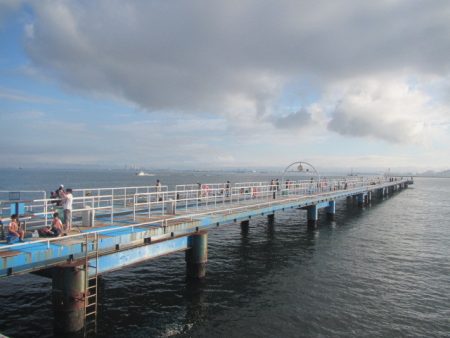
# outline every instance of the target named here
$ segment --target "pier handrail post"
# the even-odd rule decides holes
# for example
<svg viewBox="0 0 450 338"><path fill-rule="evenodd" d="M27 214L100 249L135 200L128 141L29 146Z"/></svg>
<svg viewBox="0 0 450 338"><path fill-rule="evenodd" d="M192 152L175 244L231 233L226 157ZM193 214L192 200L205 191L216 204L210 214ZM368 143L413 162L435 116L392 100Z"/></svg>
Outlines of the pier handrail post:
<svg viewBox="0 0 450 338"><path fill-rule="evenodd" d="M111 224L113 223L114 219L114 195L112 195L111 200ZM94 219L95 221L95 218Z"/></svg>
<svg viewBox="0 0 450 338"><path fill-rule="evenodd" d="M135 222L136 218L136 195L134 195L133 198L133 219Z"/></svg>
<svg viewBox="0 0 450 338"><path fill-rule="evenodd" d="M45 221L45 225L47 228L48 220L48 202L46 197L46 193L44 190L44 207Z"/></svg>

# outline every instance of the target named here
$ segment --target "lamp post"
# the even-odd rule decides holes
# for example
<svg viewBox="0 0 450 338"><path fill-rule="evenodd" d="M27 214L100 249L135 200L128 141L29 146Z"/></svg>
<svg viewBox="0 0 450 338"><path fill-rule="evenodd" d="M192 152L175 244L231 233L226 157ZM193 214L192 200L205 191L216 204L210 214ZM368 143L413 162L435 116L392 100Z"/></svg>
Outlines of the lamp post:
<svg viewBox="0 0 450 338"><path fill-rule="evenodd" d="M287 172L310 172L310 170L308 169L311 168L313 171L317 176L318 184L320 181L320 175L319 173L313 165L307 162L301 161L296 161L287 166L283 172L282 181L283 186L285 186L285 177ZM290 169L294 167L296 169L290 170ZM305 169L305 165L306 166L310 168L306 168Z"/></svg>

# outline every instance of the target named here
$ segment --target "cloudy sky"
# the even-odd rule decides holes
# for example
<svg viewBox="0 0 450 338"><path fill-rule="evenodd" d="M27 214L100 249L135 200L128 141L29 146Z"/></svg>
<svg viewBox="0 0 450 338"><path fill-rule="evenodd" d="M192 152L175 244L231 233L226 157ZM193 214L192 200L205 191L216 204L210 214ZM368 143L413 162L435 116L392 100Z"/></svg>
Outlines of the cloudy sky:
<svg viewBox="0 0 450 338"><path fill-rule="evenodd" d="M356 168L426 170L450 169L450 1L388 0L368 1L350 0L328 1L317 0L269 1L254 0L160 1L85 0L77 1L21 1L1 0L0 5L0 138L1 166L122 166L131 164L155 168L210 168L284 166L296 160L312 162L321 168Z"/></svg>

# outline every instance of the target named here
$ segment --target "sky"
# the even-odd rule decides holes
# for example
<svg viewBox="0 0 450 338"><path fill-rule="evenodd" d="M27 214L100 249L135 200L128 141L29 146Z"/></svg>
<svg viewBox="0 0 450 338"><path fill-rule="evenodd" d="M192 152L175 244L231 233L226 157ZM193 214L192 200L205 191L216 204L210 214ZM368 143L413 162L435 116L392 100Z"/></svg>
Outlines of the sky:
<svg viewBox="0 0 450 338"><path fill-rule="evenodd" d="M119 168L132 165L149 168L200 169L283 167L295 161L306 161L323 170L397 170L414 171L450 169L450 1L394 0L363 1L355 0L278 0L176 1L172 0L124 1L119 0L41 1L0 0L0 167L98 167Z"/></svg>

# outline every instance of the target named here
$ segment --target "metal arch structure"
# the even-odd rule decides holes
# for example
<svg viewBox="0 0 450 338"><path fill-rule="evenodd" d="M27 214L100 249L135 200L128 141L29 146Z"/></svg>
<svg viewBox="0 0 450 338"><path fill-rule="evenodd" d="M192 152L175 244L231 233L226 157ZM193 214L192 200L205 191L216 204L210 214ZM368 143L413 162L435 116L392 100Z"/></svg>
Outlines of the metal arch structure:
<svg viewBox="0 0 450 338"><path fill-rule="evenodd" d="M317 175L317 179L319 183L320 181L320 175L319 173L313 165L307 162L303 161L297 161L292 163L286 167L283 173L282 182L284 185L286 173L290 171L288 170L295 165L297 165L297 170L294 172L303 172L303 166L301 165L306 165L313 169L314 173Z"/></svg>

